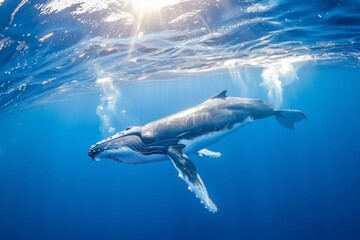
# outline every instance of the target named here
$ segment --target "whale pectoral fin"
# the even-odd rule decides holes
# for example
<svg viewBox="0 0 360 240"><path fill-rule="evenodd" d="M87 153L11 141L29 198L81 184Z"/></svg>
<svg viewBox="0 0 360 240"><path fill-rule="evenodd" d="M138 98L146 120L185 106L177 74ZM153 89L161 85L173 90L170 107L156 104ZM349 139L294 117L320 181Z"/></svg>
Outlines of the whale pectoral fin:
<svg viewBox="0 0 360 240"><path fill-rule="evenodd" d="M200 199L201 203L203 203L208 210L212 212L217 212L218 208L212 201L209 196L206 188L195 166L191 160L181 151L182 147L177 145L168 147L168 155L179 174L179 178L184 180L188 186L188 190L195 193L196 197Z"/></svg>
<svg viewBox="0 0 360 240"><path fill-rule="evenodd" d="M201 150L197 152L199 157L215 158L219 158L222 155L221 152L214 152L204 148L204 149Z"/></svg>

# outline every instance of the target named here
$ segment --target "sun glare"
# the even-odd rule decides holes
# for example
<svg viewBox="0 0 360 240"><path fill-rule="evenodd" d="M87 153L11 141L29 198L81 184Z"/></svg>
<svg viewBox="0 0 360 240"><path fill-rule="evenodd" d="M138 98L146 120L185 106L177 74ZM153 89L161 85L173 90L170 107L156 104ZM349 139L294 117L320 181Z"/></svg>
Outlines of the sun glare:
<svg viewBox="0 0 360 240"><path fill-rule="evenodd" d="M164 26L163 19L167 12L162 11L163 8L174 6L180 3L185 2L190 0L128 0L127 4L131 9L131 11L135 18L135 22L133 26L131 35L135 36L132 40L131 44L128 50L128 58L130 59L132 53L134 49L134 45L136 41L141 39L145 33L150 32L154 29L158 29Z"/></svg>
<svg viewBox="0 0 360 240"><path fill-rule="evenodd" d="M177 4L178 3L182 1L180 0L131 0L130 2L133 9L134 10L140 12L149 12L158 11L165 7Z"/></svg>

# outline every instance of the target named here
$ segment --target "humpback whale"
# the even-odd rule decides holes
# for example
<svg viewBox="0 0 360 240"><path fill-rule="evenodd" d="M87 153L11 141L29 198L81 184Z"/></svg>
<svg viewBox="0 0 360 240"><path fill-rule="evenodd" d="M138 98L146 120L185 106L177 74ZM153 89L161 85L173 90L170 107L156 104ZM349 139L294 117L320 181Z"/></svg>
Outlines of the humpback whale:
<svg viewBox="0 0 360 240"><path fill-rule="evenodd" d="M205 206L210 212L216 212L218 209L210 198L204 183L200 176L198 170L188 156L189 155L197 152L200 157L220 157L220 153L211 151L205 148L218 141L243 126L255 120L274 116L279 123L283 126L290 129L294 129L294 123L306 119L305 114L299 110L285 109L277 109L272 105L261 100L247 98L227 97L226 90L198 105L158 120L149 123L142 126L137 126L129 127L122 131L91 146L88 151L88 155L92 158L97 161L103 158L110 159L120 162L135 164L139 164L150 163L160 161L170 160L178 172L178 177L186 182L189 191L194 192L196 196Z"/></svg>

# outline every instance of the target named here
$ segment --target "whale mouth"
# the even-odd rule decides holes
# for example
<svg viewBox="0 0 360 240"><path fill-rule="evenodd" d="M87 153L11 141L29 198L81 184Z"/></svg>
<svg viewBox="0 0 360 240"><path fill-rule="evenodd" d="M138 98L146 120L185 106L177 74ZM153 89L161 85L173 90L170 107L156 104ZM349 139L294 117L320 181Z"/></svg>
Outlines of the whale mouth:
<svg viewBox="0 0 360 240"><path fill-rule="evenodd" d="M89 148L87 155L92 158L93 161L98 161L98 159L97 159L95 151L91 150L91 148Z"/></svg>
<svg viewBox="0 0 360 240"><path fill-rule="evenodd" d="M102 158L108 158L113 159L119 161L123 161L121 158L122 149L126 149L142 155L161 154L166 154L166 146L160 143L155 143L149 144L145 143L140 136L136 134L128 135L115 134L115 135L109 138L103 140L91 146L88 150L88 154L95 162Z"/></svg>

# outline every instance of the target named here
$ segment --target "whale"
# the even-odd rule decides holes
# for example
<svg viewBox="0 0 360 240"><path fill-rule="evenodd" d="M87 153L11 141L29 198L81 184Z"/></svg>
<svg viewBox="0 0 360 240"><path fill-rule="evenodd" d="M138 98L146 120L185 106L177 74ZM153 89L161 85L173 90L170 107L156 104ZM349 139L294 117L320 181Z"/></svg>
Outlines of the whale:
<svg viewBox="0 0 360 240"><path fill-rule="evenodd" d="M102 159L109 159L124 163L135 164L140 164L151 163L161 161L171 161L178 173L178 177L186 182L189 191L193 192L200 201L210 212L218 212L218 207L211 199L199 172L193 162L188 156L192 154L197 154L201 157L217 158L221 156L221 152L214 152L206 148L242 127L256 120L274 116L279 123L285 128L294 129L294 124L306 118L306 116L302 111L291 109L278 109L273 105L261 100L249 98L228 97L226 89L218 94L195 106L146 124L142 126L134 126L128 127L124 130L96 143L89 148L88 154L93 160L98 161Z"/></svg>

